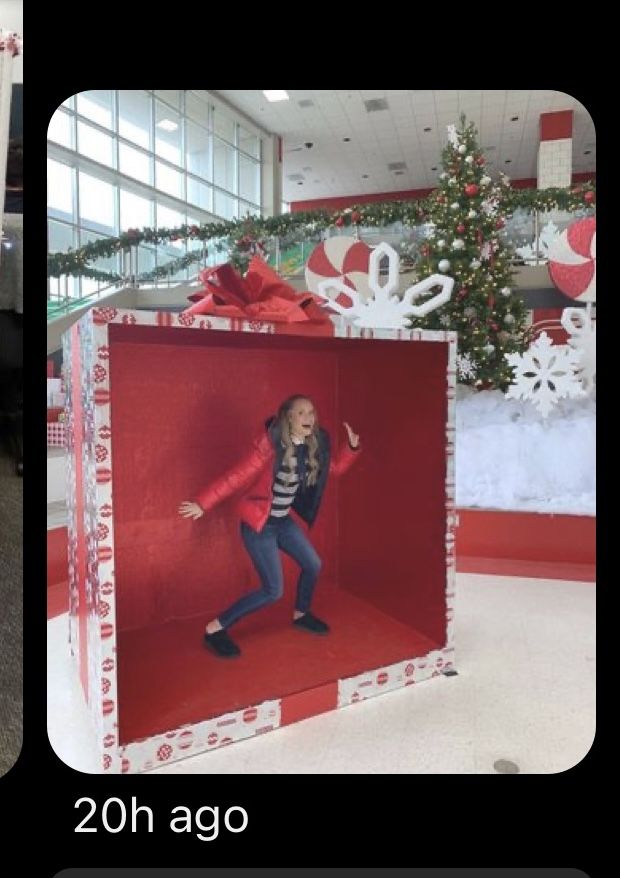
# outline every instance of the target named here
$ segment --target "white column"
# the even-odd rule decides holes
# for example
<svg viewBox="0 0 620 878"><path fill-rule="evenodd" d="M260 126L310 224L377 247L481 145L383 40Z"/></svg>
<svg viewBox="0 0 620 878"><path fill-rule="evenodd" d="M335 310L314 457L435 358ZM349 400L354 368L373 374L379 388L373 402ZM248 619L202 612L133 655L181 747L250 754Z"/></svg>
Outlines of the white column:
<svg viewBox="0 0 620 878"><path fill-rule="evenodd" d="M266 216L272 216L281 214L282 194L282 179L281 140L278 135L273 134L269 136L263 136L262 141L263 156L261 180L263 209Z"/></svg>
<svg viewBox="0 0 620 878"><path fill-rule="evenodd" d="M537 168L537 188L542 189L556 187L570 187L572 178L572 120L573 114L571 110L565 111L545 113L540 116L540 138Z"/></svg>

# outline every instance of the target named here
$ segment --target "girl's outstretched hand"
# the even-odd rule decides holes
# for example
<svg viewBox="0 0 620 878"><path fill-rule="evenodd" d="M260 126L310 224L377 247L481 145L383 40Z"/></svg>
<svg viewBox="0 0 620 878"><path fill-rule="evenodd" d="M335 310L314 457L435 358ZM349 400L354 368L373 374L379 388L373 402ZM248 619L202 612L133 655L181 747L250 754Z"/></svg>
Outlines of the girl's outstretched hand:
<svg viewBox="0 0 620 878"><path fill-rule="evenodd" d="M343 422L346 429L348 433L349 443L353 448L357 448L359 444L359 435L353 432L350 426L347 422Z"/></svg>
<svg viewBox="0 0 620 878"><path fill-rule="evenodd" d="M194 502L188 501L184 501L180 506L178 511L180 516L187 518L198 519L204 515L204 511L200 505Z"/></svg>

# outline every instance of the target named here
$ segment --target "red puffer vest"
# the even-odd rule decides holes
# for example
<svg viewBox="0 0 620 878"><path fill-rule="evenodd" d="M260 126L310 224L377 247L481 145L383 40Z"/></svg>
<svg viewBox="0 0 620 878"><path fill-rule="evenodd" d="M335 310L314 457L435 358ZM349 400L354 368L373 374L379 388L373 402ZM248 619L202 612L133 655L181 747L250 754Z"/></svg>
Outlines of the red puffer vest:
<svg viewBox="0 0 620 878"><path fill-rule="evenodd" d="M250 452L234 466L200 491L195 501L207 512L238 492L244 491L237 504L237 511L242 521L257 532L261 531L269 516L272 504L274 475L274 466L276 462L276 446L273 433L262 431L253 442ZM355 449L351 448L347 442L333 459L329 453L329 438L325 430L320 430L327 456L322 459L328 461L328 472L338 477L348 470L360 452L360 445ZM311 526L317 513L326 479L326 472L319 478L320 489L311 510L306 515L303 509L294 507Z"/></svg>

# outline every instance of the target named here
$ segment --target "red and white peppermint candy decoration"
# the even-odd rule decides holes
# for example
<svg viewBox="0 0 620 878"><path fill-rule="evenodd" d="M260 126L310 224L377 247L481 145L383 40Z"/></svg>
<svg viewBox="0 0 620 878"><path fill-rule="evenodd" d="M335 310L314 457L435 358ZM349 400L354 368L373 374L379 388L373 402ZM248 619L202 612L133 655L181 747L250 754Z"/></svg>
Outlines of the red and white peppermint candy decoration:
<svg viewBox="0 0 620 878"><path fill-rule="evenodd" d="M367 244L352 237L338 236L328 239L316 246L307 261L305 273L306 283L309 291L319 294L319 283L329 279L339 280L359 292L363 299L369 299L372 295L368 282L369 263L371 250ZM341 303L345 308L351 303L344 301L344 293L335 298L337 302L342 297Z"/></svg>
<svg viewBox="0 0 620 878"><path fill-rule="evenodd" d="M97 444L95 448L96 462L100 463L104 462L108 456L108 451L106 447L101 444Z"/></svg>
<svg viewBox="0 0 620 878"><path fill-rule="evenodd" d="M106 694L110 691L111 685L111 681L107 678L103 677L105 678L102 678L102 694Z"/></svg>
<svg viewBox="0 0 620 878"><path fill-rule="evenodd" d="M556 286L569 297L578 301L596 301L596 217L587 217L572 224L553 242L548 251L549 259L548 267L551 278Z"/></svg>
<svg viewBox="0 0 620 878"><path fill-rule="evenodd" d="M180 325L188 327L193 325L195 321L195 315L182 313L178 315L178 321Z"/></svg>

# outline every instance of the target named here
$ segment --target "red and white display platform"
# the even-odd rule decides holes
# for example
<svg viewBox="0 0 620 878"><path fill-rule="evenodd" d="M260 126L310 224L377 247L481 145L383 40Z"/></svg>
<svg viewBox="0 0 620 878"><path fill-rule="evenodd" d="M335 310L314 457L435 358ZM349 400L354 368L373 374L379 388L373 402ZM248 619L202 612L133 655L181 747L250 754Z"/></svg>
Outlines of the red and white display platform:
<svg viewBox="0 0 620 878"><path fill-rule="evenodd" d="M94 724L105 772L137 772L228 744L319 713L436 676L453 667L454 537L455 514L453 473L456 336L449 332L356 329L334 317L332 335L300 334L299 327L228 318L94 308L65 337L66 418L70 480L68 531L71 647ZM340 480L330 482L310 537L324 563L313 609L332 626L329 637L315 638L290 625L297 568L284 557L285 595L279 602L241 621L233 630L243 656L225 663L203 649L204 624L246 590L256 587L256 575L243 546L233 503L224 503L198 521L179 518L177 506L241 459L265 419L293 392L311 397L336 449L345 438L343 420L360 435L363 449L355 467Z"/></svg>

